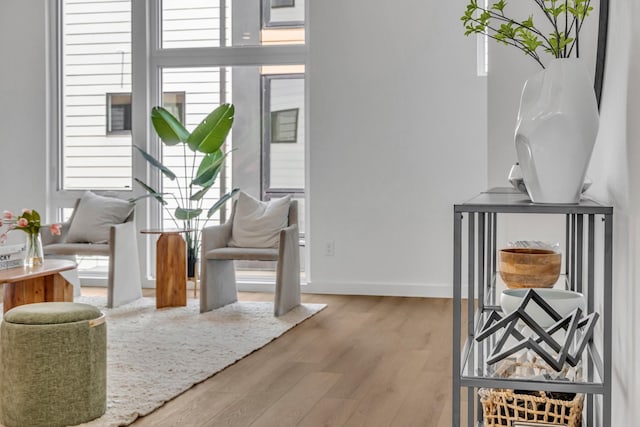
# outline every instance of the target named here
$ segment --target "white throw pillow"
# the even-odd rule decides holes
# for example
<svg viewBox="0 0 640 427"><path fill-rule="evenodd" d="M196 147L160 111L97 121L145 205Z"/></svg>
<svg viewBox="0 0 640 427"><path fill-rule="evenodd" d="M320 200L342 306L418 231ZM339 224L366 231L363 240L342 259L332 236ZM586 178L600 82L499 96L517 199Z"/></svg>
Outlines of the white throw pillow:
<svg viewBox="0 0 640 427"><path fill-rule="evenodd" d="M236 205L236 209L232 229L232 236L228 246L236 247L259 248L270 248L277 247L279 243L279 234L282 229L288 226L288 215L291 195L266 202L259 201L244 192L240 192Z"/></svg>
<svg viewBox="0 0 640 427"><path fill-rule="evenodd" d="M111 225L123 223L131 213L134 208L133 204L125 200L97 195L87 190L82 196L75 212L67 235L65 241L68 243L107 243L110 236L110 229Z"/></svg>

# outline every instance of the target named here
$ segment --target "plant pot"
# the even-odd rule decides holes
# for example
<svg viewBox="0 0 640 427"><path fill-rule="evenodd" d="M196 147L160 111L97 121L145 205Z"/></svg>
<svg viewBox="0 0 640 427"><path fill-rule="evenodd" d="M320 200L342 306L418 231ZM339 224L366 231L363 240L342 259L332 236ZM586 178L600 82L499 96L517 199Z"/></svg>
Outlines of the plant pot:
<svg viewBox="0 0 640 427"><path fill-rule="evenodd" d="M198 259L196 255L196 251L191 248L187 248L187 276L188 278L192 278L196 277L197 265Z"/></svg>
<svg viewBox="0 0 640 427"><path fill-rule="evenodd" d="M528 194L534 203L578 203L597 133L599 120L597 104L593 87L580 59L570 59L554 59L546 69L527 80L523 89L515 134L515 142L518 159Z"/></svg>

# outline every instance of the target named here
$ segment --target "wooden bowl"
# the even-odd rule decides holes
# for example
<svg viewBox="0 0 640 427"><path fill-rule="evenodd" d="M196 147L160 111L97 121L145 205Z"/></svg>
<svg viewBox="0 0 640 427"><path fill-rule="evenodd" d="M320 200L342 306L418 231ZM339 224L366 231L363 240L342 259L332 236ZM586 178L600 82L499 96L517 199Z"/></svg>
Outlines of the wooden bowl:
<svg viewBox="0 0 640 427"><path fill-rule="evenodd" d="M552 250L525 248L509 248L500 250L499 254L500 274L507 287L512 288L549 288L554 286L558 279L560 273L561 263L561 254Z"/></svg>

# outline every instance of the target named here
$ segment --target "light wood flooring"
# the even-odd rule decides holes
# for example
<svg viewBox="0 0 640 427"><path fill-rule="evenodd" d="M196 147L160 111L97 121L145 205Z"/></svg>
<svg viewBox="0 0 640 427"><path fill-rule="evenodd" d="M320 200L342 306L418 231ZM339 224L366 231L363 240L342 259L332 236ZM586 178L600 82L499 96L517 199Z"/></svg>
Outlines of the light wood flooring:
<svg viewBox="0 0 640 427"><path fill-rule="evenodd" d="M450 426L451 396L451 329L452 307L451 300L418 298L322 295L303 295L304 302L329 304L326 309L291 330L271 343L172 400L148 416L138 419L133 425L138 427L163 426L272 426L276 427L297 426L382 426L441 427ZM242 293L241 300L272 301L272 294Z"/></svg>

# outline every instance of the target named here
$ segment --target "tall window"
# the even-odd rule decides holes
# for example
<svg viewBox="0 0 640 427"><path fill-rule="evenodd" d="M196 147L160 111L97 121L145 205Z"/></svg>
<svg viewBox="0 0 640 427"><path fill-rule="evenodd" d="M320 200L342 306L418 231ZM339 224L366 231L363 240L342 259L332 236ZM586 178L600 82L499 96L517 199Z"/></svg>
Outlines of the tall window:
<svg viewBox="0 0 640 427"><path fill-rule="evenodd" d="M229 102L236 106L235 122L224 151L234 150L214 188L206 194L210 205L223 193L237 187L265 200L290 193L300 200L303 209L304 187L305 114L304 65L306 58L305 33L305 0L164 0L141 2L129 0L57 0L59 8L59 144L56 148L60 162L57 166L58 181L52 188L53 204L62 212L86 189L115 191L126 197L145 194L132 177L139 177L167 194L174 191L174 184L132 153L132 144L139 145L181 176L182 147L162 145L150 128L148 113L154 105L163 105L191 130L210 112L222 103ZM148 227L175 227L166 211L151 198L137 205ZM227 214L223 211L211 219L213 223L224 220ZM152 275L154 258L150 256L145 270Z"/></svg>
<svg viewBox="0 0 640 427"><path fill-rule="evenodd" d="M296 66L264 67L262 76L263 102L262 112L263 116L262 159L262 191L264 199L291 194L297 199L300 210L304 213L305 163L305 110L304 67ZM300 215L299 227L302 237L305 232L304 215Z"/></svg>
<svg viewBox="0 0 640 427"><path fill-rule="evenodd" d="M61 65L61 140L61 168L59 188L64 190L85 189L130 190L132 185L132 152L130 96L131 90L131 1L107 0L99 2L64 0L62 4Z"/></svg>
<svg viewBox="0 0 640 427"><path fill-rule="evenodd" d="M304 107L304 74L263 74L263 119L264 129L262 142L263 146L263 190L265 194L280 192L304 192L304 151L305 146Z"/></svg>
<svg viewBox="0 0 640 427"><path fill-rule="evenodd" d="M305 148L304 115L304 66L278 65L290 62L290 55L296 45L304 44L304 0L264 0L257 2L222 0L213 1L191 0L163 0L160 10L160 39L157 60L160 71L162 91L183 91L186 95L186 126L191 129L214 108L224 102L231 102L237 107L234 129L227 143L227 150L233 149L231 170L224 176L215 192L210 192L211 202L232 187L238 187L264 199L292 194L301 199L301 207L304 196L304 152ZM163 162L169 166L178 164L181 154L176 147L162 147ZM173 182L163 177L163 191L171 191ZM265 56L263 50L276 47L273 56ZM163 224L168 225L170 221L169 215L163 215ZM262 49L246 50L246 46L254 46ZM299 57L302 64L305 58L303 53ZM246 66L247 61L258 65Z"/></svg>
<svg viewBox="0 0 640 427"><path fill-rule="evenodd" d="M227 71L222 67L173 67L162 69L162 89L164 93L171 91L184 94L181 120L189 130L193 130L210 112L225 101L227 97L223 83L226 78ZM169 146L162 144L162 163L175 172L177 176L176 180L171 180L163 176L162 185L163 192L177 194L178 188L176 182L183 182L183 189L187 186L184 180L193 177L190 170L184 171L184 144ZM204 197L204 206L209 207L213 205L224 192L228 190L228 185L219 177L214 186ZM170 215L164 209L162 223L165 228L176 228ZM166 209L173 211L177 206L175 199L169 197L165 199L168 203ZM163 106L171 112L171 107L167 102L167 97L163 96ZM218 222L220 218L219 213L212 218L213 223Z"/></svg>

